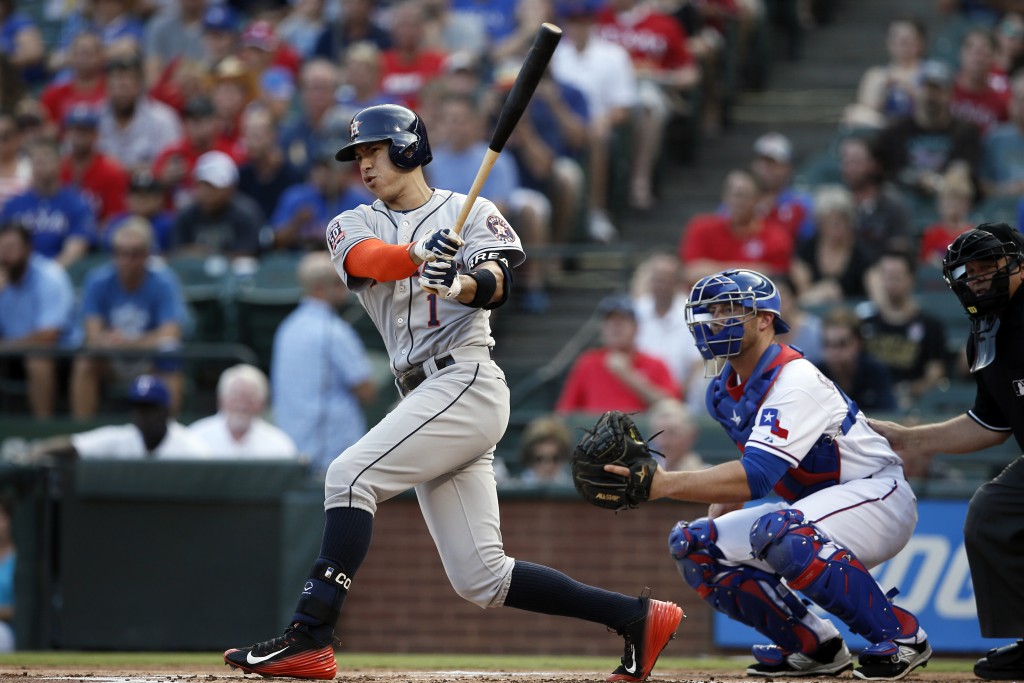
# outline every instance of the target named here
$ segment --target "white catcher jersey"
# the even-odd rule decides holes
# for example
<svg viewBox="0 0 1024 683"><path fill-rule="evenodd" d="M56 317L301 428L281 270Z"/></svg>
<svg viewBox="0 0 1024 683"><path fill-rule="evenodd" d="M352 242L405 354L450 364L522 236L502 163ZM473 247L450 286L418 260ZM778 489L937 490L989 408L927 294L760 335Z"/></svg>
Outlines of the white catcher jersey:
<svg viewBox="0 0 1024 683"><path fill-rule="evenodd" d="M784 365L759 408L753 428L746 444L782 459L791 467L796 467L822 435L834 435L840 463L839 483L865 478L895 465L902 465L902 461L889 445L886 439L870 428L862 411L857 412L856 421L844 436L840 431L848 412L847 404L832 381L827 378L810 362L804 359L796 359Z"/></svg>
<svg viewBox="0 0 1024 683"><path fill-rule="evenodd" d="M397 375L451 349L469 346L494 346L489 321L490 311L471 307L423 290L418 284L418 273L398 281L381 283L348 275L344 268L344 261L350 249L356 244L367 239L376 238L393 245L417 241L434 230L453 226L467 196L446 190L434 190L430 199L422 206L410 211L392 211L380 200L342 213L331 221L326 230L327 244L336 270L350 290L354 292L381 334L390 358L392 371ZM465 242L454 258L461 273L466 273L479 263L505 256L511 269L526 259L520 239L492 202L478 197L460 235Z"/></svg>

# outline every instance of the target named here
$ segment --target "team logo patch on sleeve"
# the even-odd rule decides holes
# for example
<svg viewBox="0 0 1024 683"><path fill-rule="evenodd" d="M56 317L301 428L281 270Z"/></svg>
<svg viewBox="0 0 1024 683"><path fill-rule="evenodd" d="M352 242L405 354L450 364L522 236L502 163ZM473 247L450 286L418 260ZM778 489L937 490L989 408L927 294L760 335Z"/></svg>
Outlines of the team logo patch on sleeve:
<svg viewBox="0 0 1024 683"><path fill-rule="evenodd" d="M332 256L337 254L341 244L345 237L345 233L336 219L329 224L327 231L327 241L328 247Z"/></svg>
<svg viewBox="0 0 1024 683"><path fill-rule="evenodd" d="M760 413L758 420L758 425L764 427L766 426L770 428L770 433L783 439L787 438L789 433L788 429L783 428L781 421L781 415L779 410L774 408L763 408Z"/></svg>
<svg viewBox="0 0 1024 683"><path fill-rule="evenodd" d="M499 215L492 215L487 217L486 221L486 225L490 232L500 241L507 243L513 243L516 239L516 235L510 225Z"/></svg>

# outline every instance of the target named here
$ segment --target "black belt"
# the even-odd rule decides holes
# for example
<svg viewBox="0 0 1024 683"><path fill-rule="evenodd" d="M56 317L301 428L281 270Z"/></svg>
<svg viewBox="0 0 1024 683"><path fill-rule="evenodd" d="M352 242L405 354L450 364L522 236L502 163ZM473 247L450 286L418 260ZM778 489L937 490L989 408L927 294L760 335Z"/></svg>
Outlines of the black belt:
<svg viewBox="0 0 1024 683"><path fill-rule="evenodd" d="M425 381L428 375L424 363L413 368L398 375L396 380L403 396L408 394ZM455 364L457 362L450 352L434 358L437 370L443 369ZM493 360L493 347L488 347L489 354Z"/></svg>

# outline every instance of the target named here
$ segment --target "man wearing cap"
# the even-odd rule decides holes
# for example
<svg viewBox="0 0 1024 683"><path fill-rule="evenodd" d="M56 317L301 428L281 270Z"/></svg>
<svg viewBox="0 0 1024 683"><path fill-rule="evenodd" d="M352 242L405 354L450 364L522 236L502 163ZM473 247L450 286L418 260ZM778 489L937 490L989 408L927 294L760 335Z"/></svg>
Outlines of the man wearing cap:
<svg viewBox="0 0 1024 683"><path fill-rule="evenodd" d="M274 28L274 24L265 20L257 20L248 25L241 35L239 56L252 73L259 75L269 68L274 67L284 68L294 75L299 73L301 59L291 46L281 40Z"/></svg>
<svg viewBox="0 0 1024 683"><path fill-rule="evenodd" d="M112 250L112 239L122 225L134 216L146 219L152 227L154 235L153 253L166 253L170 247L171 232L176 215L166 207L164 188L149 170L140 170L131 173L125 211L115 215L102 227L100 242L102 248L106 251Z"/></svg>
<svg viewBox="0 0 1024 683"><path fill-rule="evenodd" d="M755 141L753 149L755 157L751 164L751 170L761 186L762 194L760 202L760 211L765 217L785 227L793 237L794 242L812 237L814 230L812 203L811 197L793 188L791 184L793 170L793 153L792 144L788 137L778 132L770 132L761 136Z"/></svg>
<svg viewBox="0 0 1024 683"><path fill-rule="evenodd" d="M601 335L602 347L585 351L576 361L571 369L555 408L558 413L582 412L599 414L612 409L628 413L648 410L661 399L680 399L680 391L668 368L663 362L636 349L637 323L635 310L629 297L624 295L609 295L599 303L599 312L602 316Z"/></svg>
<svg viewBox="0 0 1024 683"><path fill-rule="evenodd" d="M75 105L65 119L65 139L67 143L67 152L60 166L60 180L63 185L77 187L83 194L89 204L95 218L101 223L117 213L123 211L129 178L128 174L118 162L97 150L97 129L99 122L99 112L88 105Z"/></svg>
<svg viewBox="0 0 1024 683"><path fill-rule="evenodd" d="M219 151L210 151L200 156L195 165L193 176L195 183L194 202L180 211L172 232L173 252L197 255L220 254L233 257L242 256L256 256L260 250L260 232L265 223L265 218L255 201L238 191L238 168L229 155Z"/></svg>
<svg viewBox="0 0 1024 683"><path fill-rule="evenodd" d="M912 113L893 122L882 131L878 148L883 169L921 210L934 211L935 197L942 184L942 175L952 167L962 167L975 178L981 154L980 134L976 126L953 116L950 109L951 74L948 67L942 61L930 60L922 64L914 94L914 108Z"/></svg>
<svg viewBox="0 0 1024 683"><path fill-rule="evenodd" d="M112 425L66 436L52 437L34 445L29 458L37 459L46 457L112 459L138 459L206 458L212 455L202 440L169 416L170 392L162 380L154 375L140 375L133 380L126 397L131 409L131 422L123 425Z"/></svg>
<svg viewBox="0 0 1024 683"><path fill-rule="evenodd" d="M225 58L237 52L239 40L240 21L235 11L228 4L210 4L203 16L202 26L203 28L202 39L205 56L204 63L212 68Z"/></svg>
<svg viewBox="0 0 1024 683"><path fill-rule="evenodd" d="M107 104L100 109L98 149L116 159L126 170L149 169L161 151L182 138L182 125L177 113L169 106L152 98L147 94L141 61L136 57L109 60L106 66L107 78Z"/></svg>

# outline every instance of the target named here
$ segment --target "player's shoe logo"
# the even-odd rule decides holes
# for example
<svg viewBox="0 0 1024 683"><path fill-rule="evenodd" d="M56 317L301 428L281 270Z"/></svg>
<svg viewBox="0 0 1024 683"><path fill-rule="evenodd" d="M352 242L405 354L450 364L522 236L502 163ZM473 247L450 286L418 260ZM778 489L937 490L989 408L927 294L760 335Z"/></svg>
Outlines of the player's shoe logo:
<svg viewBox="0 0 1024 683"><path fill-rule="evenodd" d="M629 666L622 664L625 671L631 674L636 674L637 663L635 653L635 647L630 643L630 655L629 655L631 662Z"/></svg>
<svg viewBox="0 0 1024 683"><path fill-rule="evenodd" d="M276 656L286 651L288 648L287 646L279 650L263 656L254 656L251 651L247 653L246 658L247 663L251 665L259 664Z"/></svg>

